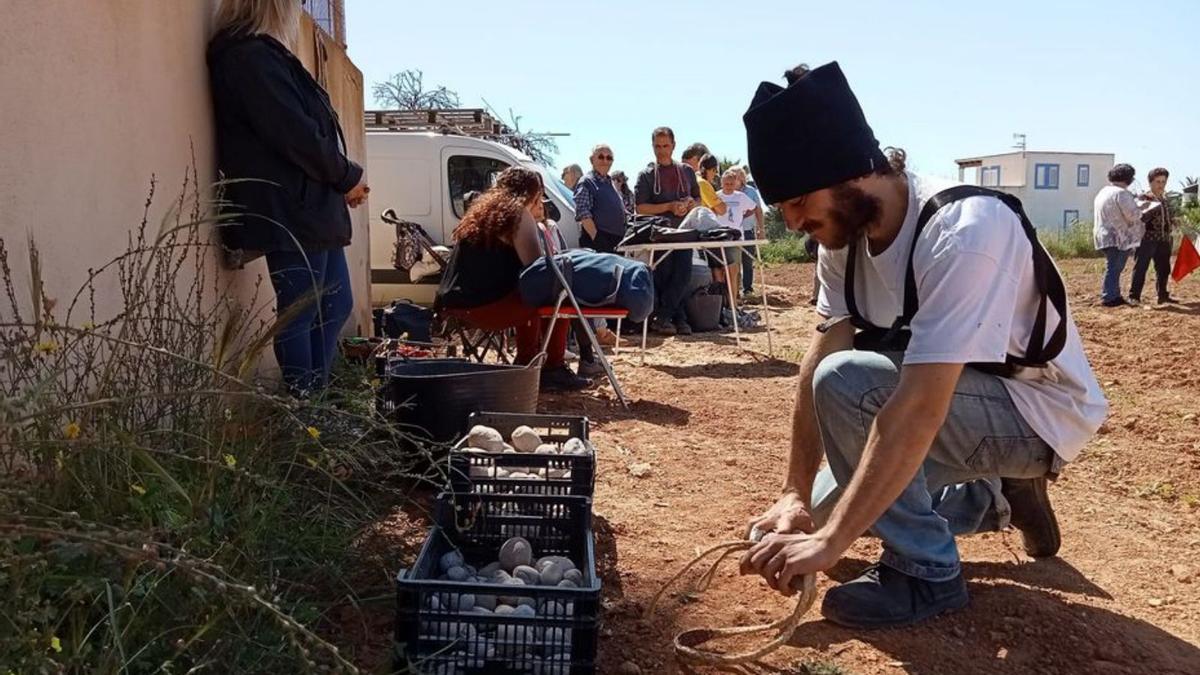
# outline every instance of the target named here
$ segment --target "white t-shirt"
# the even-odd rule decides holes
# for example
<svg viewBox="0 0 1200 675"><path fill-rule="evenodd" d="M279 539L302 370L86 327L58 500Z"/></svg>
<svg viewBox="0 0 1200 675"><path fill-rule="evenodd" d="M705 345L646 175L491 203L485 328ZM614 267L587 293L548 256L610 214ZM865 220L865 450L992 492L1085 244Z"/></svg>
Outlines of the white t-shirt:
<svg viewBox="0 0 1200 675"><path fill-rule="evenodd" d="M720 217L723 224L739 230L741 229L745 211L756 209L758 204L742 191L736 191L727 194L722 190L717 192L717 197L725 203L727 207L726 213Z"/></svg>
<svg viewBox="0 0 1200 675"><path fill-rule="evenodd" d="M1008 354L1024 354L1037 312L1038 298L1033 277L1032 249L1016 215L997 199L973 197L947 205L928 221L916 245L912 259L920 306L910 325L912 336L903 360L903 364L938 363L1003 362ZM1063 350L1045 369L1019 369L1015 376L1003 380L1022 418L1066 461L1073 460L1107 417L1108 406L1086 356L1076 327L1068 312L1067 340ZM888 328L902 312L908 252L920 209L931 196L955 183L928 180L909 173L908 211L897 238L879 255L869 255L866 237L859 243L855 273L855 298L861 316L877 326ZM828 317L848 316L844 292L847 249L832 251L821 246L818 264L819 290L818 313ZM1047 338L1058 324L1059 316L1047 303Z"/></svg>

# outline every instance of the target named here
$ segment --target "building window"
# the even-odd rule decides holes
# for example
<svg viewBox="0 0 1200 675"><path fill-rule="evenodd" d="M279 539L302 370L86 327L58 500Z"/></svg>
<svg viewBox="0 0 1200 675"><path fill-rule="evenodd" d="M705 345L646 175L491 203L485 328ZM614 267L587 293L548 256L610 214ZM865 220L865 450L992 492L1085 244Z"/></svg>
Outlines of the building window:
<svg viewBox="0 0 1200 675"><path fill-rule="evenodd" d="M1064 230L1069 229L1079 222L1079 210L1064 210L1063 215L1063 226Z"/></svg>
<svg viewBox="0 0 1200 675"><path fill-rule="evenodd" d="M310 16L315 24L331 37L339 44L345 45L344 6L344 0L303 0L303 8Z"/></svg>
<svg viewBox="0 0 1200 675"><path fill-rule="evenodd" d="M483 192L492 187L497 175L510 165L502 161L486 157L474 156L451 156L447 163L447 177L452 211L457 218L461 219L465 213L464 195L469 192Z"/></svg>
<svg viewBox="0 0 1200 675"><path fill-rule="evenodd" d="M1035 164L1035 189L1052 189L1057 190L1059 187L1059 164Z"/></svg>
<svg viewBox="0 0 1200 675"><path fill-rule="evenodd" d="M1090 182L1090 165L1084 164L1077 165L1077 187L1088 187Z"/></svg>
<svg viewBox="0 0 1200 675"><path fill-rule="evenodd" d="M996 187L1000 185L1000 166L981 167L980 185L987 187Z"/></svg>

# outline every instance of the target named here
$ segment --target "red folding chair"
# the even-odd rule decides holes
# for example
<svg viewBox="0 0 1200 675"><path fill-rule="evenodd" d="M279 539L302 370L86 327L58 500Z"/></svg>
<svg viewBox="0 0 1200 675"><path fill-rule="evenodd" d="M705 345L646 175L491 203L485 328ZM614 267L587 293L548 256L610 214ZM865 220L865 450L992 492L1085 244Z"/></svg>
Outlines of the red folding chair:
<svg viewBox="0 0 1200 675"><path fill-rule="evenodd" d="M569 320L577 318L593 348L594 357L598 359L622 405L628 409L628 402L614 371L604 352L588 319L593 318L616 319L618 323L617 335L620 336L620 323L628 314L627 309L615 307L582 308L574 295L557 259L551 252L555 248L549 243L549 231L540 227L538 241L541 252L546 259L548 267L553 271L560 289L556 303L552 306L539 307L537 311L539 316L548 320L541 348L543 354L547 350L552 333L557 321L561 319ZM570 301L569 306L563 307L566 300Z"/></svg>

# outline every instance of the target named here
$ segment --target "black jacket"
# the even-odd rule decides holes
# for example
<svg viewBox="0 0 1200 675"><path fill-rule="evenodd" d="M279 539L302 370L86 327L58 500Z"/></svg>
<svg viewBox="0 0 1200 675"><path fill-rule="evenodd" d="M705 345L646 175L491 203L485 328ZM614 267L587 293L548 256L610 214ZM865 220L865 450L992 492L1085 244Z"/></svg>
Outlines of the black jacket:
<svg viewBox="0 0 1200 675"><path fill-rule="evenodd" d="M231 248L258 251L295 250L297 241L307 250L342 248L351 242L351 222L344 195L359 183L364 170L345 156L343 135L328 95L290 51L271 37L236 35L224 32L215 36L208 46L207 57L215 115L218 167L224 179L232 181L224 189L229 213L244 214L221 226L225 244Z"/></svg>

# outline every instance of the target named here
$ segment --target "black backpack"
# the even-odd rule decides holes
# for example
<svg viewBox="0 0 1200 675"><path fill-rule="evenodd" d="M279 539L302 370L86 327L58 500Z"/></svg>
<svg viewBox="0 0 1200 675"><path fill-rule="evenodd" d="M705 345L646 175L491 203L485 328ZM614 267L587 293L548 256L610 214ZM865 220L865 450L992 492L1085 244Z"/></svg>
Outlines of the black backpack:
<svg viewBox="0 0 1200 675"><path fill-rule="evenodd" d="M924 206L917 221L908 253L902 312L888 329L870 323L859 313L855 299L854 274L858 241L849 243L845 275L845 298L852 325L858 330L854 339L854 349L873 351L905 351L911 336L909 325L919 309L913 261L915 246L926 224L942 207L968 197L985 196L997 198L1018 216L1025 235L1032 247L1034 279L1039 296L1039 305L1024 356L1008 354L1004 363L972 363L967 366L987 373L1007 377L1012 376L1017 367L1043 368L1060 354L1065 345L1068 324L1067 303L1064 283L1054 263L1038 239L1036 230L1027 216L1019 199L1009 194L972 185L961 185L936 193ZM1049 340L1045 339L1048 301L1055 308L1060 320Z"/></svg>

